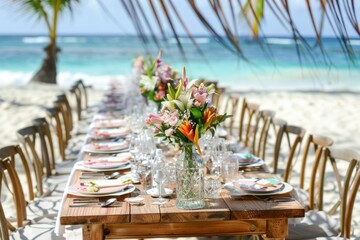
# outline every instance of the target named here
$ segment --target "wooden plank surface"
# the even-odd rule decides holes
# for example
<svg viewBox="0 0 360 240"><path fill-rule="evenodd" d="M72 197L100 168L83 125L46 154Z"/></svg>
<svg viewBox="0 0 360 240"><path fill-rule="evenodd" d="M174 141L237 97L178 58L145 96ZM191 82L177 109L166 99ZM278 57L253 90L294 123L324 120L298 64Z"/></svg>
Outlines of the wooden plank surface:
<svg viewBox="0 0 360 240"><path fill-rule="evenodd" d="M201 236L226 236L260 234L266 233L267 224L265 220L247 220L245 221L212 221L204 223L205 222L184 222L173 224L175 223L146 224L107 224L105 227L106 239L127 238L135 238L168 237L178 237Z"/></svg>

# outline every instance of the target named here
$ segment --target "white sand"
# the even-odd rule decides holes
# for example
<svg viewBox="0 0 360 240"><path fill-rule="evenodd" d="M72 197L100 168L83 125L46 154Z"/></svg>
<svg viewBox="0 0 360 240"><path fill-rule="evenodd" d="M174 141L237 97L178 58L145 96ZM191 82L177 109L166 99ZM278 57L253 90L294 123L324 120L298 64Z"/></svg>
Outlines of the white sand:
<svg viewBox="0 0 360 240"><path fill-rule="evenodd" d="M308 133L313 133L325 135L333 138L337 147L348 147L360 151L360 128L359 124L360 112L360 94L348 92L335 93L311 92L245 92L239 94L246 97L249 101L259 103L262 109L268 109L276 111L276 117L284 119L290 124L304 127ZM16 143L16 132L19 128L24 127L30 124L33 118L38 117L45 116L44 106L50 107L55 99L57 94L61 93L65 90L56 86L42 85L10 86L0 86L0 147ZM360 208L360 196L358 196L357 206L354 212L354 229L356 232L356 236L360 236L360 219L360 215L356 214ZM93 91L90 95L92 94L99 96L99 91Z"/></svg>

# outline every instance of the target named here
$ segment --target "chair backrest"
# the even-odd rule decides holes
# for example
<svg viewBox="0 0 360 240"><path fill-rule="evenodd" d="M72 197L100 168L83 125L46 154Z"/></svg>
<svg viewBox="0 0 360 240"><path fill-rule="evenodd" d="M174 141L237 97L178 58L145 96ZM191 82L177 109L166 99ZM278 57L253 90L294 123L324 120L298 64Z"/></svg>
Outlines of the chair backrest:
<svg viewBox="0 0 360 240"><path fill-rule="evenodd" d="M47 177L53 174L51 170L55 169L56 160L55 159L55 153L53 139L51 130L49 122L44 118L36 118L32 120L32 122L37 129L37 130L39 134L41 145L41 157L43 161L43 162L47 162L45 163L50 166L50 172L48 172L48 167L47 169L46 175Z"/></svg>
<svg viewBox="0 0 360 240"><path fill-rule="evenodd" d="M277 173L277 166L280 155L281 145L287 123L285 120L277 118L268 118L266 124L266 130L262 140L263 149L261 158L266 161L268 166L273 168L272 171L273 173ZM267 161L268 157L271 157L271 162ZM269 150L273 150L269 153L268 152ZM269 141L271 137L272 141Z"/></svg>
<svg viewBox="0 0 360 240"><path fill-rule="evenodd" d="M40 159L35 146L37 139L40 141L38 132L36 127L34 126L28 126L17 131L17 135L19 140L23 147L23 149L26 155L28 160L31 164L33 169L33 171L31 171L33 174L34 179L36 179L36 184L37 196L42 196L43 194L43 180L44 174L43 165L46 169L50 168L46 162L42 163L41 159Z"/></svg>
<svg viewBox="0 0 360 240"><path fill-rule="evenodd" d="M252 128L252 124L255 120L257 111L259 110L259 105L255 103L251 103L249 102L244 98L242 102L240 113L239 124L239 131L238 133L239 137L239 141L243 143L245 147L248 147L250 140L251 134L253 134L253 132L251 132ZM244 131L245 129L245 133L244 135Z"/></svg>
<svg viewBox="0 0 360 240"><path fill-rule="evenodd" d="M57 96L57 101L54 101L54 105L58 107L60 111L61 115L61 119L63 119L64 128L65 146L67 146L67 144L71 137L71 132L73 128L72 111L69 103L65 94Z"/></svg>
<svg viewBox="0 0 360 240"><path fill-rule="evenodd" d="M0 191L1 195L3 192L2 185L6 186L12 196L14 201L14 205L16 212L16 217L17 227L23 227L26 219L26 202L25 197L22 186L23 185L19 178L15 166L16 165L15 160L18 155L22 162L26 161L25 157L19 145L13 145L11 146L7 146L0 149L0 166L1 164L0 173ZM34 200L31 177L26 173L30 171L27 169L25 172L27 183L29 187L29 193L32 194L29 199ZM15 230L16 228L11 224L7 220L7 225L10 230Z"/></svg>
<svg viewBox="0 0 360 240"><path fill-rule="evenodd" d="M9 236L7 228L8 228L7 223L7 221L2 205L0 200L0 239L3 240L8 240L9 238ZM0 184L1 182L2 174L0 169ZM1 164L0 163L0 167L1 169L2 168Z"/></svg>
<svg viewBox="0 0 360 240"><path fill-rule="evenodd" d="M346 239L350 239L351 238L351 234L352 218L354 206L356 199L358 191L359 193L360 183L360 169L358 169L349 193L348 194L348 200L346 204L346 211L344 223L344 231L343 231L345 240Z"/></svg>
<svg viewBox="0 0 360 240"><path fill-rule="evenodd" d="M268 132L269 134L270 125L276 113L274 111L268 110L261 110L257 112L256 117L253 136L252 143L250 151L253 154L260 157L265 155L267 140Z"/></svg>
<svg viewBox="0 0 360 240"><path fill-rule="evenodd" d="M61 158L64 160L66 159L65 153L66 143L65 136L64 132L65 132L63 123L61 119L61 115L62 117L60 110L58 106L56 106L52 108L47 108L46 110L51 121L52 122L49 124L53 124L55 125L56 133L58 140L58 145L60 153Z"/></svg>
<svg viewBox="0 0 360 240"><path fill-rule="evenodd" d="M68 99L66 95L67 94L60 94L62 95L58 95L57 98L58 101L62 102L64 109L65 112L67 117L68 125L70 132L73 128L73 122L72 109Z"/></svg>
<svg viewBox="0 0 360 240"><path fill-rule="evenodd" d="M340 236L345 236L345 228L348 233L350 233L349 218L351 221L352 211L349 207L353 207L356 195L355 191L357 191L359 186L359 164L360 154L350 149L342 149L331 147L325 147L323 150L324 158L320 161L318 169L313 169L310 184L310 190L309 203L310 209L317 209L321 211L326 211L330 216L338 212L339 212L340 218L340 229L341 231ZM318 191L317 193L315 184L317 179L319 179L319 184ZM326 170L328 166L331 166L330 172ZM337 197L334 197L334 193L337 193ZM328 191L330 195L326 197ZM344 227L346 223L348 227Z"/></svg>
<svg viewBox="0 0 360 240"><path fill-rule="evenodd" d="M81 101L83 105L82 109L87 109L88 107L88 97L87 88L82 80L81 79L77 81L76 84L79 88L81 92L82 101Z"/></svg>
<svg viewBox="0 0 360 240"><path fill-rule="evenodd" d="M213 105L217 108L219 108L220 104L224 94L225 90L225 88L216 88L215 90L215 94L213 94L213 100L212 98Z"/></svg>
<svg viewBox="0 0 360 240"><path fill-rule="evenodd" d="M77 117L78 121L82 120L82 101L81 90L78 85L79 84L75 84L71 87L70 92L75 98L76 106Z"/></svg>
<svg viewBox="0 0 360 240"><path fill-rule="evenodd" d="M302 140L303 140L305 133L306 132L304 128L297 126L290 125L286 125L284 133L286 136L289 149L289 154L287 158L286 163L285 171L283 177L284 182L288 182L292 173L294 163L294 159L295 155L300 153ZM275 162L276 169L277 171L278 162L279 161Z"/></svg>
<svg viewBox="0 0 360 240"><path fill-rule="evenodd" d="M329 147L333 145L333 141L331 138L324 136L309 134L306 141L304 148L302 157L300 173L299 182L299 186L301 189L305 189L306 167L308 164L308 158L311 152L309 148L313 147L314 158L312 162L310 163L313 167L315 164L318 164L323 156L323 151L322 151L324 147Z"/></svg>
<svg viewBox="0 0 360 240"><path fill-rule="evenodd" d="M234 124L236 119L236 114L238 110L239 101L239 97L237 96L235 96L229 95L225 104L223 113L226 113L233 116L231 117L226 119L224 123L225 128L227 128L229 132L229 135L233 135Z"/></svg>

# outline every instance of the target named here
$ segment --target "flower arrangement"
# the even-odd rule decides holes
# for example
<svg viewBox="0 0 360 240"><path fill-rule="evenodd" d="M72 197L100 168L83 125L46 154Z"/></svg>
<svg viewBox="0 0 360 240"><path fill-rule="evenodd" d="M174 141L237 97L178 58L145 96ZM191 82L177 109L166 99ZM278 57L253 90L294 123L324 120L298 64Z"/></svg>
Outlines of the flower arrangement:
<svg viewBox="0 0 360 240"><path fill-rule="evenodd" d="M151 101L156 102L159 108L160 108L162 102L165 98L168 92L168 86L174 86L177 82L176 78L177 72L170 66L162 63L161 57L162 51L160 50L156 58L153 59L149 56L142 60L141 64L139 63L141 59L137 61L139 66L142 65L143 69L143 73L140 78L140 88L142 95Z"/></svg>
<svg viewBox="0 0 360 240"><path fill-rule="evenodd" d="M155 128L156 136L161 137L171 143L177 143L181 146L187 143L193 143L201 155L199 140L208 129L213 135L217 126L227 118L231 116L226 114L222 115L218 114L215 107L211 103L211 95L215 93L215 88L214 84L207 86L199 80L194 80L190 81L186 76L186 72L184 67L182 78L176 88L168 84L168 92L166 96L166 100L162 102L162 108L158 114L149 114L146 121L147 125L151 125Z"/></svg>

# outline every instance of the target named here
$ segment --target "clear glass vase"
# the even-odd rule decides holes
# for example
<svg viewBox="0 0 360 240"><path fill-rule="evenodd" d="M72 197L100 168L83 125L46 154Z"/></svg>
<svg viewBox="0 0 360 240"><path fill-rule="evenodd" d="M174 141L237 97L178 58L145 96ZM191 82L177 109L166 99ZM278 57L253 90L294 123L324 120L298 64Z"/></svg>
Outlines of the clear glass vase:
<svg viewBox="0 0 360 240"><path fill-rule="evenodd" d="M204 190L204 182L205 168L203 160L197 152L194 144L190 143L186 143L184 146L183 151L177 160L176 167L176 207L183 209L199 209L205 207Z"/></svg>

